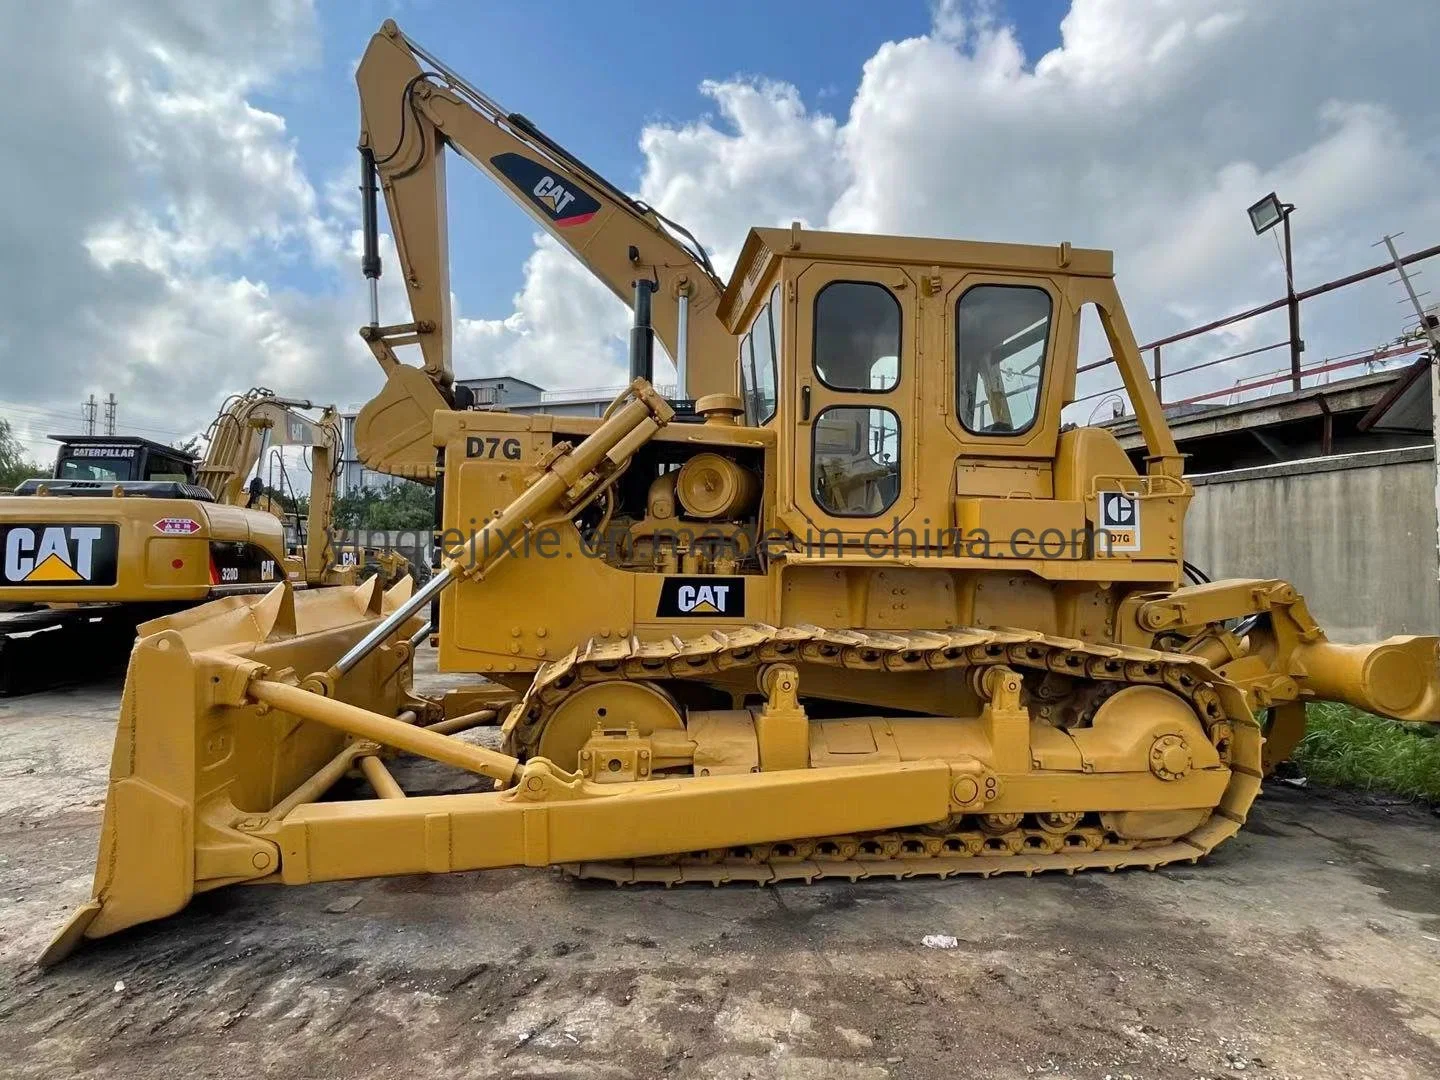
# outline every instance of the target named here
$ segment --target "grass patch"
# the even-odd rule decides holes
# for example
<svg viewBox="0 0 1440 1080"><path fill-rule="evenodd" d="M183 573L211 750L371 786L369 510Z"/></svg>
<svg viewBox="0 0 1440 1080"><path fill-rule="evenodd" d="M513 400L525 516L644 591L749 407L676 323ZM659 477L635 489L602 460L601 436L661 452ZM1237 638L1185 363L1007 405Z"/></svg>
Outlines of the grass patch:
<svg viewBox="0 0 1440 1080"><path fill-rule="evenodd" d="M1440 803L1440 725L1400 723L1343 705L1324 703L1307 706L1307 733L1293 755L1309 777L1318 783L1368 792L1381 792Z"/></svg>

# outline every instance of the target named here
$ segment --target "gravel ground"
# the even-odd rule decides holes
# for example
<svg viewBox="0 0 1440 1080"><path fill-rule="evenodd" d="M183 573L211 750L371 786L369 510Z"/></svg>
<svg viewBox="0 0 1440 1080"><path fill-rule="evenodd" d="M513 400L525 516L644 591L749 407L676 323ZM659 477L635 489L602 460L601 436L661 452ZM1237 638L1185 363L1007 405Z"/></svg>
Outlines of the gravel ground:
<svg viewBox="0 0 1440 1080"><path fill-rule="evenodd" d="M1197 867L1064 878L842 883L766 888L615 889L529 869L293 887L231 888L201 897L179 916L94 944L51 973L32 962L68 910L88 897L119 687L118 682L0 701L0 1073L8 1077L403 1077L965 1077L1184 1078L1237 1076L1432 1080L1440 1074L1440 820L1417 808L1366 806L1281 787L1266 791L1245 832ZM927 934L955 938L952 948L925 947Z"/></svg>

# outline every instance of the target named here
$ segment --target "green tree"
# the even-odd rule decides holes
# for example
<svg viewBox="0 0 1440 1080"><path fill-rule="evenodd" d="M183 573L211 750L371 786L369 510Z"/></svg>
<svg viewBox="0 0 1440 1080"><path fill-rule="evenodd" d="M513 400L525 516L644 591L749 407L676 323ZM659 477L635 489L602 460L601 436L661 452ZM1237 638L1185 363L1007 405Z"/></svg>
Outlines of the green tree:
<svg viewBox="0 0 1440 1080"><path fill-rule="evenodd" d="M0 418L0 489L9 490L24 480L48 475L48 470L28 458L8 419Z"/></svg>
<svg viewBox="0 0 1440 1080"><path fill-rule="evenodd" d="M412 482L399 482L382 488L360 488L336 499L334 506L334 522L338 528L399 530L426 529L433 527L434 511L434 494L431 488Z"/></svg>

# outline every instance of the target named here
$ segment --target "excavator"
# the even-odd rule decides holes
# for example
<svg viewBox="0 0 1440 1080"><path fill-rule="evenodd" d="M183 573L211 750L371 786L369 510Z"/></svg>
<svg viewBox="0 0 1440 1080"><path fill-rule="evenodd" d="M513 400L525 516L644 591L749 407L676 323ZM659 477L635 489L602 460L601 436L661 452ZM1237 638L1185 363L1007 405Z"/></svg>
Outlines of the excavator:
<svg viewBox="0 0 1440 1080"><path fill-rule="evenodd" d="M263 387L228 398L207 431L204 460L149 439L109 435L53 436L60 444L52 477L24 481L12 496L0 497L0 611L9 612L0 619L0 694L40 688L80 674L93 675L107 657L123 660L141 622L221 596L266 590L281 579L309 586L354 583L355 569L333 566L329 540L340 428L334 407L327 407L318 421L303 415L312 402L282 398ZM311 455L308 522L295 521L296 543L287 547L283 510L258 475L247 485L247 478L271 449L305 447Z"/></svg>
<svg viewBox="0 0 1440 1080"><path fill-rule="evenodd" d="M87 941L178 912L197 893L248 883L290 884L526 866L626 884L773 883L1149 868L1197 862L1242 828L1268 773L1303 736L1308 703L1333 700L1412 724L1440 722L1439 638L1409 635L1361 645L1331 642L1291 584L1270 578L1187 581L1183 521L1194 491L1139 354L1107 250L813 231L796 226L750 230L731 278L712 303L702 266L646 252L636 261L597 235L585 255L635 267L630 385L598 419L471 409L454 401L442 288L406 331L427 351L423 368L394 363L370 428L381 454L432 458L442 559L427 583L300 591L288 581L157 619L145 627L127 670L92 896L59 930L40 962L53 964ZM360 63L365 170L404 162L385 190L411 297L444 281L438 156L484 120L476 95L387 22ZM1060 422L1076 392L1078 327L1097 316L1147 446L1141 471L1106 429ZM654 390L654 298L679 276L696 285L719 329L677 360L701 394L671 401ZM442 674L486 676L495 685L422 696L411 679L415 646L434 638ZM545 172L581 205L621 214L613 194ZM394 187L424 174L435 205L399 198ZM499 747L467 737L469 728L498 721ZM367 276L374 280L375 213L367 212Z"/></svg>

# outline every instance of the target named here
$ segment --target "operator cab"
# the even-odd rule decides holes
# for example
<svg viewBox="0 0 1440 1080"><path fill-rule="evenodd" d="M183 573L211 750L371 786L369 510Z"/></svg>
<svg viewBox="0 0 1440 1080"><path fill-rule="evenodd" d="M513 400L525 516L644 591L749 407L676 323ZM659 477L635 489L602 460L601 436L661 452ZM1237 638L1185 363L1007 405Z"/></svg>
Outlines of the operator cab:
<svg viewBox="0 0 1440 1080"><path fill-rule="evenodd" d="M167 498L187 498L213 501L209 491L198 485L195 456L178 448L139 437L80 435L49 435L60 444L51 478L27 480L17 487L16 495L37 494L42 487L48 495L110 495L118 486L125 494Z"/></svg>
<svg viewBox="0 0 1440 1080"><path fill-rule="evenodd" d="M107 482L153 480L195 484L197 478L194 454L142 438L105 436L52 436L48 438L60 443L53 478L58 480Z"/></svg>
<svg viewBox="0 0 1440 1080"><path fill-rule="evenodd" d="M1044 500L1043 523L1075 536L1094 515L1095 478L1132 478L1136 473L1117 443L1099 428L1062 432L1061 410L1074 399L1080 312L1093 305L1114 357L1126 357L1124 368L1144 372L1114 287L1111 252L1100 250L807 231L796 225L789 229L752 229L717 312L738 341L738 381L746 426L771 427L778 437L778 513L793 535L842 535L848 543L913 529L923 547L941 529L979 530L1005 536L1035 519L1025 513ZM1179 474L1173 446L1156 445L1151 453ZM1061 558L1085 557L1079 543L1067 542ZM1132 398L1148 393L1147 385L1133 388Z"/></svg>

